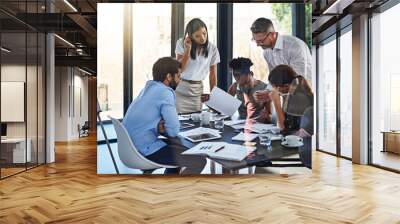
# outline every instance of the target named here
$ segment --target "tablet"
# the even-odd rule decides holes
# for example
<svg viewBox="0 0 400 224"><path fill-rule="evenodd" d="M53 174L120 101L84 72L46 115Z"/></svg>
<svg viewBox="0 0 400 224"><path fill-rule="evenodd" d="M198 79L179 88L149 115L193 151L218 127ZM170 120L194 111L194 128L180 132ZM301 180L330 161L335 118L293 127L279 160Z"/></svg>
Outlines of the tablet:
<svg viewBox="0 0 400 224"><path fill-rule="evenodd" d="M200 134L190 135L186 137L188 139L193 142L196 142L208 140L217 139L221 137L210 133L202 133Z"/></svg>

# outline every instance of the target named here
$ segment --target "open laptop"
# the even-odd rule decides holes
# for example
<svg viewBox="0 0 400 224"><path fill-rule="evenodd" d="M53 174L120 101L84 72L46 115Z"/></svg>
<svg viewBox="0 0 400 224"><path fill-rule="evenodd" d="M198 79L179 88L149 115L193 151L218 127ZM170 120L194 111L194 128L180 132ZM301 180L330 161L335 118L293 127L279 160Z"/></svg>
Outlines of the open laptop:
<svg viewBox="0 0 400 224"><path fill-rule="evenodd" d="M3 123L1 123L1 140L5 140L7 137L7 124Z"/></svg>

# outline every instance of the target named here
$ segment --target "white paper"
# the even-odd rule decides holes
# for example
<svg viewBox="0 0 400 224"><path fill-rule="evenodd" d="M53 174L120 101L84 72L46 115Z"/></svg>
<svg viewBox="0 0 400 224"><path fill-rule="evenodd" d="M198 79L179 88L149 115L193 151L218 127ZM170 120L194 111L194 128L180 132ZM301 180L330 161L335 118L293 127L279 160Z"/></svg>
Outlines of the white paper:
<svg viewBox="0 0 400 224"><path fill-rule="evenodd" d="M246 125L247 124L239 124L237 125L230 126L234 129L237 130L245 129Z"/></svg>
<svg viewBox="0 0 400 224"><path fill-rule="evenodd" d="M228 143L222 142L202 142L197 145L183 152L182 154L199 155L203 154L204 155L208 155L208 154L213 152L222 146L224 146ZM212 148L203 148L202 150L202 147L208 147L210 146Z"/></svg>
<svg viewBox="0 0 400 224"><path fill-rule="evenodd" d="M180 115L178 116L179 120L180 121L186 121L190 120L190 115Z"/></svg>
<svg viewBox="0 0 400 224"><path fill-rule="evenodd" d="M206 105L225 115L231 116L237 111L241 104L241 101L237 99L221 89L217 87L214 87L210 94L210 98L209 101L205 102Z"/></svg>
<svg viewBox="0 0 400 224"><path fill-rule="evenodd" d="M249 146L244 146L232 144L227 144L223 149L217 152L208 153L210 154L208 155L212 158L228 160L237 161L241 161L247 157L247 155L254 151L257 148Z"/></svg>
<svg viewBox="0 0 400 224"><path fill-rule="evenodd" d="M233 137L232 136L232 140L239 141L243 141L248 142L252 141L258 137L258 134L246 133L245 133L242 132L237 135Z"/></svg>
<svg viewBox="0 0 400 224"><path fill-rule="evenodd" d="M232 120L230 121L225 121L224 124L230 126L235 126L241 124L245 124L246 122L246 120Z"/></svg>
<svg viewBox="0 0 400 224"><path fill-rule="evenodd" d="M243 146L239 145L231 144L224 142L202 142L190 149L183 152L182 154L191 155L206 155L212 158L230 160L236 161L240 161L247 157L248 154L252 152L256 149L255 147L247 146ZM214 152L221 147L223 146L225 147L217 152ZM201 149L205 146L211 146L211 148Z"/></svg>
<svg viewBox="0 0 400 224"><path fill-rule="evenodd" d="M271 139L272 141L277 140L281 140L282 139L282 135L275 135L271 137Z"/></svg>
<svg viewBox="0 0 400 224"><path fill-rule="evenodd" d="M245 128L250 130L254 132L260 133L264 133L268 131L270 131L274 133L279 133L279 128L276 126L272 124L271 124L254 123L246 126Z"/></svg>

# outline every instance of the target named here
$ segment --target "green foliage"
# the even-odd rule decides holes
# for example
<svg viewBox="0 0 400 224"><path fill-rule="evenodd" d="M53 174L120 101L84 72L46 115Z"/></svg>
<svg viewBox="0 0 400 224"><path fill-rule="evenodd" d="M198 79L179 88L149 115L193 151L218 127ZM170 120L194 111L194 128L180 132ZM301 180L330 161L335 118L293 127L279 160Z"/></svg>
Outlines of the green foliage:
<svg viewBox="0 0 400 224"><path fill-rule="evenodd" d="M305 13L306 21L305 19L306 25L306 40L307 44L311 50L312 46L312 5L311 3L307 3L305 6Z"/></svg>
<svg viewBox="0 0 400 224"><path fill-rule="evenodd" d="M272 12L279 23L280 31L288 34L292 33L292 3L277 3L272 5ZM305 22L304 20L306 27L306 41L307 45L311 48L312 44L312 32L311 28L312 24L312 4L310 3L306 3L305 6Z"/></svg>
<svg viewBox="0 0 400 224"><path fill-rule="evenodd" d="M291 33L292 29L292 18L291 3L278 3L272 5L272 12L277 20L281 29L282 29L281 32L287 33Z"/></svg>

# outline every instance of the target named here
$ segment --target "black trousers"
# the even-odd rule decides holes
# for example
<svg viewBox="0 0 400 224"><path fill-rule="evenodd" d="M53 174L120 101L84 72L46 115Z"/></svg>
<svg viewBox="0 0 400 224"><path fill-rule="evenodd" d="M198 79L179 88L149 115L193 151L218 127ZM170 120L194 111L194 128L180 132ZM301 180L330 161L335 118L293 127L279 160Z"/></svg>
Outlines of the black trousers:
<svg viewBox="0 0 400 224"><path fill-rule="evenodd" d="M154 162L165 165L170 165L180 167L178 168L167 168L165 174L179 174L181 168L186 167L180 174L200 174L204 168L206 164L206 160L204 156L190 155L181 155L181 153L187 150L187 148L179 144L173 142L169 140L164 140L168 145L153 153L145 157Z"/></svg>

